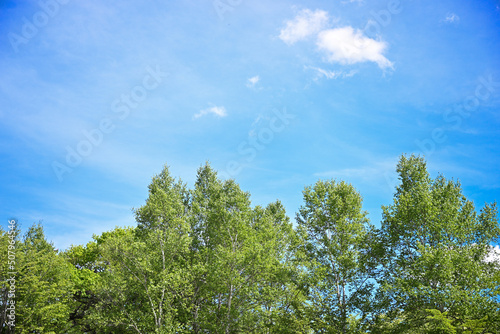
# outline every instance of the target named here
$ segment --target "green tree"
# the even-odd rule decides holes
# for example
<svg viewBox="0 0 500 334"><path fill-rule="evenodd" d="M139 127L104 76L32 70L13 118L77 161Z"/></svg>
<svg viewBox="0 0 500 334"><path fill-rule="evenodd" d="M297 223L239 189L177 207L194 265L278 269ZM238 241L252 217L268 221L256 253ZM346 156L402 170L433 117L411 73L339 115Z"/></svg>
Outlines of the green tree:
<svg viewBox="0 0 500 334"><path fill-rule="evenodd" d="M72 278L75 287L73 295L74 306L69 316L72 326L76 333L83 332L89 334L95 334L103 332L99 324L92 321L92 316L95 312L96 307L99 301L96 291L98 282L101 278L100 274L104 271L106 267L101 255L97 242L93 240L84 245L73 245L63 253L64 259L74 267L74 274Z"/></svg>
<svg viewBox="0 0 500 334"><path fill-rule="evenodd" d="M145 333L174 333L182 329L175 319L175 312L172 294L170 290L175 290L178 272L168 264L168 268L163 269L163 260L161 256L161 250L155 249L151 240L144 241L137 238L135 229L115 229L100 246L104 258L108 263L107 269L103 273L98 287L99 303L97 307L99 311L97 320L106 323L108 327L113 327L116 333L128 332ZM182 286L178 289L182 293Z"/></svg>
<svg viewBox="0 0 500 334"><path fill-rule="evenodd" d="M326 333L337 332L342 333L355 332L356 327L362 326L367 317L372 294L373 283L366 256L369 252L370 228L366 214L362 209L362 197L353 186L343 181L339 182L333 181L319 181L313 186L306 187L303 192L304 204L300 209L297 218L300 233L303 237L304 252L308 259L307 270L310 274L309 295L311 306L311 321L316 333Z"/></svg>
<svg viewBox="0 0 500 334"><path fill-rule="evenodd" d="M28 229L16 251L16 264L18 274L16 278L16 331L30 333L57 333L68 332L70 328L69 315L73 306L72 296L74 291L73 278L74 272L73 268L46 239L41 224L35 224Z"/></svg>
<svg viewBox="0 0 500 334"><path fill-rule="evenodd" d="M296 306L302 295L294 282L296 275L288 260L293 256L294 233L284 208L279 202L271 203L265 208L258 206L252 209L249 194L241 190L234 180L223 181L217 178L217 174L208 164L199 168L195 186L192 192L190 216L192 236L192 271L195 277L193 291L197 292L193 302L193 332L239 333L244 332L275 333L301 332L303 321Z"/></svg>
<svg viewBox="0 0 500 334"><path fill-rule="evenodd" d="M380 282L381 290L380 298L385 298L388 313L392 319L400 319L396 331L400 332L433 326L438 332L463 333L470 332L470 328L484 323L483 333L493 333L500 325L498 321L499 305L499 284L494 278L498 276L498 263L488 263L485 259L492 243L498 242L500 234L496 204L485 204L480 214L476 213L473 203L464 196L459 182L447 180L441 174L433 181L428 174L424 158L413 156L402 156L397 168L401 182L397 188L393 205L383 207L382 236L381 242L385 249L385 276Z"/></svg>
<svg viewBox="0 0 500 334"><path fill-rule="evenodd" d="M146 203L135 211L138 225L135 229L118 229L104 233L86 246L73 246L65 256L78 270L77 308L72 314L72 319L89 331L98 329L110 333L136 332L141 333L202 333L211 332L224 333L253 332L272 333L301 332L305 321L298 301L304 297L295 282L298 275L289 261L293 256L294 233L284 208L278 201L265 207L251 207L248 193L243 192L233 180L223 181L217 178L216 172L207 164L199 169L194 189L188 190L182 182L171 177L167 167L158 175L153 178Z"/></svg>
<svg viewBox="0 0 500 334"><path fill-rule="evenodd" d="M260 276L250 297L256 305L261 305L255 309L258 316L255 328L259 333L308 333L310 329L304 309L306 298L302 285L305 281L305 274L300 265L300 259L296 255L296 249L300 244L282 204L278 200L264 208L258 206L253 209L253 233L255 233L255 241L259 248L260 263Z"/></svg>
<svg viewBox="0 0 500 334"><path fill-rule="evenodd" d="M186 186L180 179L176 181L171 175L166 165L161 173L153 178L152 182L149 186L149 195L145 205L136 210L136 219L138 223L136 237L146 244L148 254L151 258L151 269L159 274L156 287L151 292L150 300L156 294L158 309L155 313L155 322L158 328L166 327L170 331L178 332L190 329L187 324L191 308L192 294L192 275L190 264L191 227L188 220L190 196Z"/></svg>
<svg viewBox="0 0 500 334"><path fill-rule="evenodd" d="M254 330L257 323L260 306L256 301L258 283L262 281L269 256L263 249L264 244L258 238L259 220L253 221L254 216L250 204L249 194L242 191L233 180L222 181L217 178L217 173L207 164L199 169L195 187L192 193L192 211L191 220L193 235L192 251L195 261L199 263L195 290L199 291L200 297L195 304L197 317L193 318L195 331L199 330L222 333L229 333Z"/></svg>
<svg viewBox="0 0 500 334"><path fill-rule="evenodd" d="M116 229L95 237L100 255L104 264L104 270L100 273L96 291L98 301L95 312L89 318L114 332L159 333L176 333L189 332L184 314L189 313L191 306L190 301L191 292L189 260L190 226L185 216L187 212L187 193L183 184L171 177L166 166L161 173L154 177L149 187L149 195L145 204L135 211L138 224L137 228Z"/></svg>

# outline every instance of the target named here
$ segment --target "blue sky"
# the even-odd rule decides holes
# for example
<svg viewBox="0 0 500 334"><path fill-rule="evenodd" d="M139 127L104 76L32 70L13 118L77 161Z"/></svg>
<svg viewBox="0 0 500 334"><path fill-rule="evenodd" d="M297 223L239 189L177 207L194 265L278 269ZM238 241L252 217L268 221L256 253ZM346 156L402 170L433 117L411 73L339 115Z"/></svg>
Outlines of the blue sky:
<svg viewBox="0 0 500 334"><path fill-rule="evenodd" d="M500 8L499 0L461 1L264 1L256 0L162 1L158 2L47 0L23 2L0 1L0 218L4 229L12 216L18 219L23 229L42 219L48 237L59 249L89 241L91 236L118 226L135 225L132 209L143 205L151 179L167 163L173 175L193 185L197 168L207 160L225 177L232 177L250 194L255 205L281 199L292 219L301 204L303 187L319 180L334 178L349 181L361 192L373 223L379 225L381 206L391 204L395 183L395 166L401 153L425 154L431 174L460 179L466 195L478 206L500 199L500 177L498 171L500 147Z"/></svg>

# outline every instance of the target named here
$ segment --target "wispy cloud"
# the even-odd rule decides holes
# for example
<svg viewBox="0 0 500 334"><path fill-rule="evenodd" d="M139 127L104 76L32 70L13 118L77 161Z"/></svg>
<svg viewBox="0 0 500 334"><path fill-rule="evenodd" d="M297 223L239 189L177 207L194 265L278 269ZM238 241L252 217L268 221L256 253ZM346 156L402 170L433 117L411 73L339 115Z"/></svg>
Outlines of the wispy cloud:
<svg viewBox="0 0 500 334"><path fill-rule="evenodd" d="M247 82L247 87L252 88L254 88L256 84L260 81L260 77L261 76L257 75L256 76L249 78Z"/></svg>
<svg viewBox="0 0 500 334"><path fill-rule="evenodd" d="M223 117L227 116L227 112L225 108L226 107L213 106L212 107L201 110L196 114L193 116L195 120L196 119L208 114L212 114L218 117Z"/></svg>
<svg viewBox="0 0 500 334"><path fill-rule="evenodd" d="M344 4L349 3L357 3L361 4L364 3L364 0L346 0L341 2Z"/></svg>
<svg viewBox="0 0 500 334"><path fill-rule="evenodd" d="M324 172L315 173L314 176L319 177L333 178L342 179L359 179L365 181L392 171L394 168L394 164L391 159L391 163L381 163L376 166L365 166L357 168L348 168L344 169L332 170Z"/></svg>
<svg viewBox="0 0 500 334"><path fill-rule="evenodd" d="M349 168L333 170L315 173L314 176L321 178L333 178L338 180L342 180L356 184L362 184L371 186L387 192L392 191L398 183L398 180L395 171L395 167L398 160L396 156L391 158L388 158L377 161L373 161L371 165L367 165L356 168Z"/></svg>
<svg viewBox="0 0 500 334"><path fill-rule="evenodd" d="M61 249L66 249L72 244L84 244L91 240L93 234L99 234L107 230L111 230L116 226L133 226L135 223L134 215L131 209L137 202L129 198L125 202L121 202L114 200L100 199L74 195L69 195L63 192L52 190L33 188L26 189L43 204L43 210L35 209L32 208L16 214L24 224L21 228L25 229L34 222L43 221L44 228L48 239L54 242L55 246ZM58 201L53 201L54 198L58 198Z"/></svg>
<svg viewBox="0 0 500 334"><path fill-rule="evenodd" d="M449 13L444 20L445 22L450 23L454 23L459 22L460 18L457 14L453 13Z"/></svg>
<svg viewBox="0 0 500 334"><path fill-rule="evenodd" d="M326 11L318 10L312 11L308 9L304 9L292 20L286 21L286 27L280 31L279 38L289 45L293 44L298 41L316 34L327 27L329 19L328 13Z"/></svg>
<svg viewBox="0 0 500 334"><path fill-rule="evenodd" d="M310 67L306 67L306 69L310 69L315 71L316 72L316 76L315 80L317 80L321 78L331 79L346 78L354 76L358 71L356 70L351 70L347 72L342 70L338 71L334 71L326 70L322 68L309 66Z"/></svg>
<svg viewBox="0 0 500 334"><path fill-rule="evenodd" d="M387 47L387 43L366 37L361 30L348 26L339 28L326 30L319 33L317 44L320 50L326 52L328 61L343 64L353 64L361 62L375 62L382 69L393 67L393 63L386 58L383 54Z"/></svg>

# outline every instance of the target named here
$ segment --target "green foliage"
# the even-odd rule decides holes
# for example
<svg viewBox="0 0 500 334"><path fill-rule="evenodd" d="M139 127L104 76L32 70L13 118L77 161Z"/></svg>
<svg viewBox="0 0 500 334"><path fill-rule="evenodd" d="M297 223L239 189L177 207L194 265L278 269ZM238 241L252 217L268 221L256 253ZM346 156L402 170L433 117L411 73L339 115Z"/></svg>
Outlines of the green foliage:
<svg viewBox="0 0 500 334"><path fill-rule="evenodd" d="M308 261L306 265L310 281L309 296L311 304L310 310L312 326L319 333L337 331L341 333L351 332L357 327L361 326L366 317L371 302L373 283L370 279L370 271L365 256L369 251L369 227L366 212L362 211L362 198L353 186L342 181L338 183L334 181L319 181L312 187L306 187L304 191L304 203L297 216L300 232L303 237L304 252ZM361 319L353 322L353 314L359 315ZM354 329L352 323L357 323Z"/></svg>
<svg viewBox="0 0 500 334"><path fill-rule="evenodd" d="M75 329L75 333L79 333L78 328L87 333L97 333L98 326L89 321L89 317L98 302L96 294L97 285L100 279L99 275L104 269L104 264L100 259L97 243L93 241L84 246L79 245L70 247L63 255L68 263L72 265L74 269L74 274L72 278L74 286L73 300L75 305L69 316L73 329Z"/></svg>
<svg viewBox="0 0 500 334"><path fill-rule="evenodd" d="M72 297L74 286L72 278L74 271L72 266L54 249L53 245L46 240L41 224L33 224L28 230L22 239L16 243L16 290L15 294L16 318L15 330L22 333L56 333L67 332L70 328L69 315L73 306Z"/></svg>
<svg viewBox="0 0 500 334"><path fill-rule="evenodd" d="M429 177L424 159L414 156L407 157L403 156L397 168L401 181L397 188L393 204L383 208L382 237L381 241L385 249L385 275L380 281L382 296L388 300L387 305L391 305L388 310L393 318L404 315L400 328L418 328L432 324L437 330L453 332L452 324L457 327L457 333L461 333L467 323L487 317L489 329L496 328L499 324L493 315L499 313L498 284L492 279L498 270L498 264L488 263L484 260L490 248L490 244L498 241L500 234L498 223L496 204L487 204L477 215L473 203L465 198L458 182L446 180L441 174L434 181ZM434 312L429 318L428 312Z"/></svg>
<svg viewBox="0 0 500 334"><path fill-rule="evenodd" d="M448 312L442 312L436 309L428 309L424 310L429 314L426 319L428 320L428 326L429 328L427 332L430 334L456 334L456 327L452 325L453 320L448 317Z"/></svg>
<svg viewBox="0 0 500 334"><path fill-rule="evenodd" d="M459 182L446 179L441 175L431 180L423 157L402 156L397 168L400 179L392 204L383 208L383 220L379 230L369 224L366 212L362 210L362 197L353 186L343 181L319 181L303 190L304 201L296 217L297 225L294 229L281 202L276 201L265 206L252 206L249 193L242 191L234 180L221 180L209 164L200 167L193 188L172 177L167 167L152 179L146 204L135 210L137 227L117 228L93 237L86 245L75 245L59 253L46 239L41 225L32 225L23 238L17 237L11 242L8 232L0 229L1 265L0 304L2 325L0 333L14 333L6 325L9 261L6 250L14 243L16 251L16 332L25 333L294 333L397 333L498 334L500 326L500 262L487 260L492 245L499 242L500 232L496 203L486 205L477 213L473 203L464 196Z"/></svg>
<svg viewBox="0 0 500 334"><path fill-rule="evenodd" d="M198 294L195 299L192 317L194 332L205 331L225 333L261 331L275 332L277 328L284 328L286 323L290 328L301 327L300 322L292 312L291 306L301 292L293 288L292 279L293 273L286 261L290 256L290 249L293 238L293 230L283 207L279 202L270 204L264 209L260 207L251 208L248 193L243 192L233 180L221 181L211 167L207 165L198 170L198 177L192 194L190 222L193 233L192 254L197 276L194 289Z"/></svg>

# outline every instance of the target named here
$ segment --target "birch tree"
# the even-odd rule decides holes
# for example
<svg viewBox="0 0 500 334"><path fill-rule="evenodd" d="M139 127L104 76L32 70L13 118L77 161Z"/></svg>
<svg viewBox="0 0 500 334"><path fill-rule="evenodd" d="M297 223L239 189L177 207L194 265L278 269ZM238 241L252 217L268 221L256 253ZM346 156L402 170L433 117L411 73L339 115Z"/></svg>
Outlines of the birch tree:
<svg viewBox="0 0 500 334"><path fill-rule="evenodd" d="M311 321L316 333L327 333L334 332L347 333L356 330L349 324L361 322L351 321L355 317L364 321L368 315L367 310L371 300L373 283L370 277L370 271L366 265L365 256L368 252L369 228L367 214L362 209L362 197L353 186L343 181L339 182L333 181L319 181L313 186L306 187L303 192L304 202L297 216L299 230L303 237L304 251L308 259L308 271L310 275L310 283L309 293L311 304Z"/></svg>
<svg viewBox="0 0 500 334"><path fill-rule="evenodd" d="M473 333L472 327L481 328L480 333L496 333L499 327L500 295L498 263L486 261L491 244L498 243L500 235L496 203L487 204L477 213L473 202L464 197L459 181L447 180L442 174L432 179L428 173L425 160L421 157L413 156L402 156L397 167L400 183L397 187L393 204L383 207L382 236L381 242L385 249L385 274L380 283L382 293L379 298L385 298L388 314L398 322L397 332L409 331L413 333L417 327L430 333L432 328L442 328L443 332Z"/></svg>

